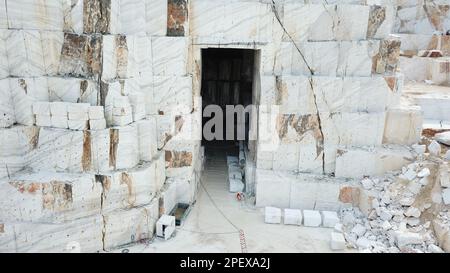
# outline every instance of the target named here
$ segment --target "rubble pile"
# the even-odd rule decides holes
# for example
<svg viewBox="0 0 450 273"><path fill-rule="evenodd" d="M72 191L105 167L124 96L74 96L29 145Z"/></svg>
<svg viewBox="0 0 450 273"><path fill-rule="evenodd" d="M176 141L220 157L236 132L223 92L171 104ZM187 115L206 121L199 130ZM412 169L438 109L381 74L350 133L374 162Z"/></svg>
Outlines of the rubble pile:
<svg viewBox="0 0 450 273"><path fill-rule="evenodd" d="M434 145L428 145L429 154L425 154L415 162L404 167L401 171L389 173L383 177L375 178L365 178L361 180L360 202L358 207L347 208L341 209L341 219L343 226L343 231L348 245L364 252L389 253L405 252L410 253L439 253L450 250L449 246L450 210L450 197L449 162L438 156L432 154Z"/></svg>

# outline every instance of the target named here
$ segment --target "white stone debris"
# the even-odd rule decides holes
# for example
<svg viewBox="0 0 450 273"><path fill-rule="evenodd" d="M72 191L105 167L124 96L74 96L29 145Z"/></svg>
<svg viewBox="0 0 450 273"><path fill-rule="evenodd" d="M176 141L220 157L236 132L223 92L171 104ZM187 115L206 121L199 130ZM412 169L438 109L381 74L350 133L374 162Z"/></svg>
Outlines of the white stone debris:
<svg viewBox="0 0 450 273"><path fill-rule="evenodd" d="M448 161L450 161L450 150L448 150L444 156L444 159Z"/></svg>
<svg viewBox="0 0 450 273"><path fill-rule="evenodd" d="M421 178L428 177L430 174L430 170L428 168L424 168L424 169L420 171L417 175L420 179Z"/></svg>
<svg viewBox="0 0 450 273"><path fill-rule="evenodd" d="M422 155L426 152L427 146L425 145L414 144L413 146L412 144L412 147L417 154Z"/></svg>
<svg viewBox="0 0 450 273"><path fill-rule="evenodd" d="M429 153L435 156L439 156L440 155L442 150L441 147L441 146L437 141L433 140L429 145L428 147L428 151L431 152Z"/></svg>
<svg viewBox="0 0 450 273"><path fill-rule="evenodd" d="M444 204L449 205L450 205L450 188L446 188L448 189L444 189L442 192L442 195L444 203Z"/></svg>
<svg viewBox="0 0 450 273"><path fill-rule="evenodd" d="M341 233L343 233L343 225L341 223L337 223L334 227L334 232Z"/></svg>
<svg viewBox="0 0 450 273"><path fill-rule="evenodd" d="M446 230L450 230L448 218L448 206L443 207L439 204L450 205L450 190L448 186L448 164L439 158L429 161L426 157L403 168L402 172L395 172L388 174L381 178L367 178L361 179L361 190L364 191L364 196L371 196L367 199L359 200L368 204L359 204L359 208L364 208L364 212L358 208L343 208L340 213L344 235L349 245L358 249L363 252L388 253L406 252L423 253L439 253L448 249L446 243ZM364 186L368 179L379 181L370 189ZM429 213L434 214L439 210L437 220L431 221L428 218Z"/></svg>
<svg viewBox="0 0 450 273"><path fill-rule="evenodd" d="M445 145L450 146L450 131L447 132L439 133L434 136L436 137L434 137L436 141Z"/></svg>

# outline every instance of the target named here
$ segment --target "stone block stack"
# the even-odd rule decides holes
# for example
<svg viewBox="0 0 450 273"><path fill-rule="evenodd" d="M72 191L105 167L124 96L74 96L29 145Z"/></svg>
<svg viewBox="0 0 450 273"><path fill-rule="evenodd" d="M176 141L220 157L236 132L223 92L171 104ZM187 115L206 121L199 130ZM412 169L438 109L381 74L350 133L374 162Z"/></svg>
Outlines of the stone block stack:
<svg viewBox="0 0 450 273"><path fill-rule="evenodd" d="M0 244L0 251L30 252L35 251L65 252L75 245L84 252L109 250L118 246L152 238L160 212L159 204L166 181L166 167L175 172L170 176L177 180L177 169L190 168L178 183L193 184L191 188L180 188L182 196L190 194L198 176L197 150L199 145L188 138L190 147L174 143L176 135L192 128L188 123L193 114L192 80L187 70L188 27L185 21L168 26L168 5L179 1L156 0L85 1L6 1L0 1L0 140L0 194L2 198ZM182 5L176 9L179 18L188 8ZM177 37L165 36L174 27ZM177 154L172 160L167 153Z"/></svg>
<svg viewBox="0 0 450 273"><path fill-rule="evenodd" d="M404 5L409 1L233 0L90 0L56 1L0 0L0 193L2 205L0 211L0 251L65 251L67 247L79 243L82 251L101 251L152 237L160 213L169 213L177 203L190 203L195 200L202 164L202 114L201 86L202 48L254 49L255 56L253 101L257 106L257 117L250 126L258 139L249 143L249 160L254 159L255 169L244 177L254 184L257 205L298 209L336 211L344 205L351 205L358 189L353 178L383 174L387 171L397 170L413 161L415 154L409 147L419 141L421 128L421 110L400 100L403 78L397 68L404 38L390 35L394 27L405 34L413 27L428 26L427 16L411 19L420 5ZM430 20L440 31L448 27L444 1L427 1L425 14L434 13L440 20ZM442 41L439 50L445 51Z"/></svg>

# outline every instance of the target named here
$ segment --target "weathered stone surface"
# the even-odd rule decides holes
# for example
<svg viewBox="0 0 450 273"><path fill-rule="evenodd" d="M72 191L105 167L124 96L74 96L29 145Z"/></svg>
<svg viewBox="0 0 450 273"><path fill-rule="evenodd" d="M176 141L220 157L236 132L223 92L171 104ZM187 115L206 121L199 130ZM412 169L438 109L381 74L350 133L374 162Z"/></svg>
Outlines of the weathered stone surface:
<svg viewBox="0 0 450 273"><path fill-rule="evenodd" d="M73 34L66 33L64 37L64 41L62 49L61 58L59 69L59 74L77 77L86 77L91 78L99 74L101 69L102 45L102 36L93 36Z"/></svg>
<svg viewBox="0 0 450 273"><path fill-rule="evenodd" d="M373 64L373 72L380 74L393 74L396 70L400 54L400 48L401 44L400 40L396 37L391 37L388 39L382 40L380 44L380 49L378 54L374 57Z"/></svg>
<svg viewBox="0 0 450 273"><path fill-rule="evenodd" d="M80 218L97 215L101 212L101 201L99 198L102 194L102 189L101 184L96 181L93 175L79 175L63 173L50 173L46 172L38 173L23 172L13 176L7 181L1 183L3 197L1 202L3 208L0 218L7 222L59 223L70 222Z"/></svg>
<svg viewBox="0 0 450 273"><path fill-rule="evenodd" d="M168 0L168 8L167 31L167 36L185 36L188 32L188 1L184 0Z"/></svg>
<svg viewBox="0 0 450 273"><path fill-rule="evenodd" d="M105 224L104 239L104 248L109 250L119 246L131 243L139 242L139 241L152 238L155 230L156 221L159 219L158 204L158 199L154 199L151 203L142 207L125 210L116 210L110 213L104 215L103 219Z"/></svg>
<svg viewBox="0 0 450 273"><path fill-rule="evenodd" d="M406 145L410 145L418 143L421 139L423 122L422 113L420 107L416 107L407 105L402 105L397 108L390 109L387 113L385 129L383 139L383 143L399 144Z"/></svg>

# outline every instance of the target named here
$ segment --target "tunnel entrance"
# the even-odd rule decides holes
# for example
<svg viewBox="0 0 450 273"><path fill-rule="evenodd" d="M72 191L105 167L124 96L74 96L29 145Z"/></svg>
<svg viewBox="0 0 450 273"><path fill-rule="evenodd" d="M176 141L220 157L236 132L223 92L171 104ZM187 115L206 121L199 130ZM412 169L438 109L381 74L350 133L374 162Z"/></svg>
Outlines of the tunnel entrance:
<svg viewBox="0 0 450 273"><path fill-rule="evenodd" d="M222 129L217 126L211 127L216 137L213 139L203 136L202 145L206 147L206 152L219 148L225 148L229 153L239 151L239 140L242 140L242 132L245 134L244 142L248 141L250 123L249 114L245 114L245 119L239 119L237 114L227 115L227 106L241 106L245 107L254 104L254 96L253 96L255 72L255 58L257 51L248 49L226 49L210 48L202 50L202 80L201 91L203 103L203 113L208 112L208 106L215 105L220 108L223 114L218 116L214 112L207 117L203 117L203 128L208 127L212 119L222 119L223 123Z"/></svg>

